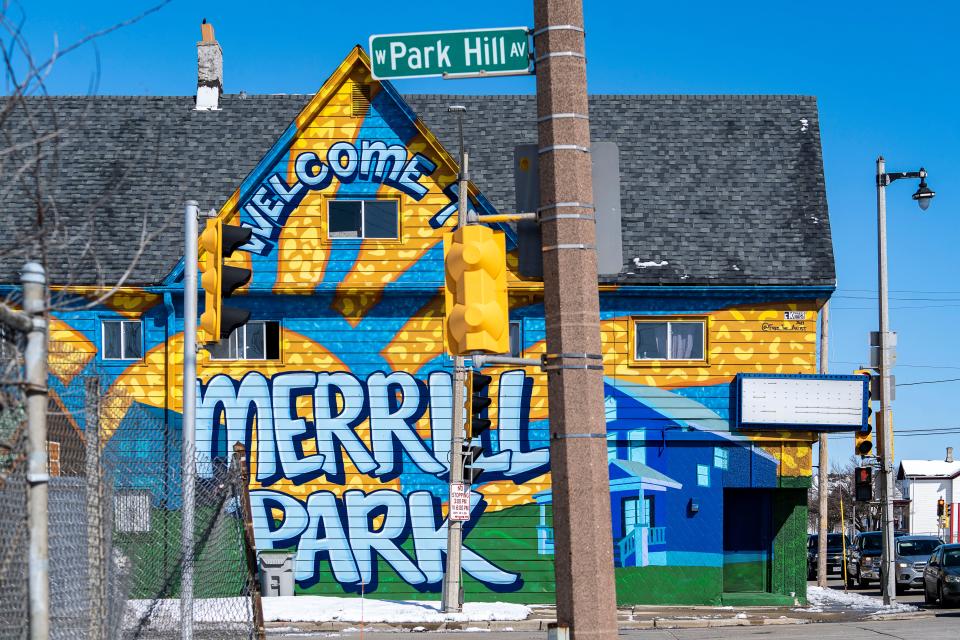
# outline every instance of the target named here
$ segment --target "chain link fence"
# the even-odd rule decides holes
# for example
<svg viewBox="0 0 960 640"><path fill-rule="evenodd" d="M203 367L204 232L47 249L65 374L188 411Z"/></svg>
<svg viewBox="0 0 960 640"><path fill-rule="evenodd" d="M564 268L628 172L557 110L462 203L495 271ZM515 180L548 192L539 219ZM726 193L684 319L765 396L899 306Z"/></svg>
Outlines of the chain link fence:
<svg viewBox="0 0 960 640"><path fill-rule="evenodd" d="M51 638L100 640L180 637L180 582L184 561L181 549L181 436L179 416L142 404L103 374L88 374L89 367L72 376L51 377L47 415L50 618ZM256 577L244 544L244 482L241 465L223 459L212 478L197 479L195 493L193 637L198 638L256 638L251 597ZM27 483L26 479L27 429L22 380L22 337L4 328L0 364L0 503L5 518L0 519L0 640L29 637ZM51 344L50 362L75 357Z"/></svg>

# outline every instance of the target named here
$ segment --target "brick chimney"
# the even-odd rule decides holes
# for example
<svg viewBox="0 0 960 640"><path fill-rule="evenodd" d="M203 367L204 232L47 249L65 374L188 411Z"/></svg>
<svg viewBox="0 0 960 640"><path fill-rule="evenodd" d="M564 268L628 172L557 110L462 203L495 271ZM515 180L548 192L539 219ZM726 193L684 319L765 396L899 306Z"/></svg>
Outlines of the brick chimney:
<svg viewBox="0 0 960 640"><path fill-rule="evenodd" d="M196 110L219 110L219 101L223 91L223 77L222 50L215 38L213 26L204 19L201 26L202 40L197 43L198 63L198 72L196 106Z"/></svg>
<svg viewBox="0 0 960 640"><path fill-rule="evenodd" d="M946 455L945 462L950 463L954 462L953 451L953 447L946 447Z"/></svg>

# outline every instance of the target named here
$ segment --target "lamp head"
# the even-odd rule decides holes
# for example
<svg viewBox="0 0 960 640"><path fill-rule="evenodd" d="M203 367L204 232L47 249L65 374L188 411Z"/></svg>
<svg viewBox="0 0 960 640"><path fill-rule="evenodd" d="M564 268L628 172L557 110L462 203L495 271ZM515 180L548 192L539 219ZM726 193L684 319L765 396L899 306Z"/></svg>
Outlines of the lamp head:
<svg viewBox="0 0 960 640"><path fill-rule="evenodd" d="M931 201L935 196L935 192L930 189L929 188L925 180L927 173L922 167L919 172L921 181L917 190L912 197L915 201L916 200L921 210L926 211L930 205Z"/></svg>

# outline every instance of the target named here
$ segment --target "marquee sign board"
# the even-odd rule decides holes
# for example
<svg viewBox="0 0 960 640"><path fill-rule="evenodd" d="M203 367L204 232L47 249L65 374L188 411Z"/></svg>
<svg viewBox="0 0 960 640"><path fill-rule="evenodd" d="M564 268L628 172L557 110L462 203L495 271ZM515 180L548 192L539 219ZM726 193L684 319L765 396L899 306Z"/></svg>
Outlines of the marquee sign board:
<svg viewBox="0 0 960 640"><path fill-rule="evenodd" d="M384 80L431 77L457 78L502 75L518 75L531 73L529 35L528 27L499 28L373 35L369 39L369 50L373 79Z"/></svg>
<svg viewBox="0 0 960 640"><path fill-rule="evenodd" d="M739 374L736 379L737 412L737 424L740 429L791 429L809 431L861 431L867 426L869 396L866 377L857 375L817 375Z"/></svg>

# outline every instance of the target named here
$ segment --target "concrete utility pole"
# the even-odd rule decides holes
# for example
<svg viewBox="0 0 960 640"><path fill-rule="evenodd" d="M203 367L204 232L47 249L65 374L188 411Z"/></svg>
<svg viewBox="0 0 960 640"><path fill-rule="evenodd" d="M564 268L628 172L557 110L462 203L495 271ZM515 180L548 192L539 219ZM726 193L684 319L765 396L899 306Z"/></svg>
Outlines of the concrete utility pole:
<svg viewBox="0 0 960 640"><path fill-rule="evenodd" d="M884 604L889 604L895 600L895 573L893 495L892 461L890 457L890 440L892 433L888 432L890 405L890 369L888 343L889 337L887 252L886 247L886 204L884 179L885 171L885 162L882 156L877 159L878 264L879 324L880 352L880 410L876 416L878 453L880 468L881 527L882 533L882 565L881 588Z"/></svg>
<svg viewBox="0 0 960 640"><path fill-rule="evenodd" d="M553 493L557 619L561 635L565 626L574 639L612 639L617 637L616 607L605 417L603 402L603 370L600 346L598 281L583 21L582 0L534 0L534 41L538 111L539 179L547 352L543 362L547 374L550 421L550 451Z"/></svg>
<svg viewBox="0 0 960 640"><path fill-rule="evenodd" d="M31 640L46 640L50 637L49 603L48 488L49 481L46 419L48 398L47 383L48 368L47 361L46 285L44 268L39 264L28 261L23 267L21 278L23 289L23 308L31 322L27 336L25 355L28 437L27 482L29 542L29 573L28 580L29 602L29 624Z"/></svg>
<svg viewBox="0 0 960 640"><path fill-rule="evenodd" d="M198 220L199 210L197 201L186 201L184 223L185 234L184 257L184 306L182 444L182 521L181 540L182 562L181 589L181 640L193 640L194 537L196 456L195 445L197 327Z"/></svg>
<svg viewBox="0 0 960 640"><path fill-rule="evenodd" d="M827 545L828 523L829 469L829 462L826 432L820 432L819 437L818 498L819 503L817 583L820 587L827 587ZM824 374L829 373L828 364L829 301L823 305L821 312L820 353L819 373ZM841 576L845 570L841 566Z"/></svg>

